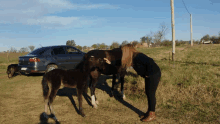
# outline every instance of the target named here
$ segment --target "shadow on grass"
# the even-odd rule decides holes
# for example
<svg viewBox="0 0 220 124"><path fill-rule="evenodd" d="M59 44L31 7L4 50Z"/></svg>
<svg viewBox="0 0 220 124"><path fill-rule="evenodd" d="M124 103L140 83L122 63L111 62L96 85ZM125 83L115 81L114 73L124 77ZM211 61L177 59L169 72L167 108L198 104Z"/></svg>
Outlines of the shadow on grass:
<svg viewBox="0 0 220 124"><path fill-rule="evenodd" d="M73 96L77 96L77 92L76 88L71 88L65 87L63 88L58 90L57 94L55 95L63 97L64 95L64 97L68 97L76 111L80 116L79 109L77 107L77 106L73 98ZM40 118L40 123L38 124L59 124L60 120L59 122L49 123L47 123L48 118L53 118L49 116L52 116L50 115L45 115L48 117L45 117L44 113L41 113ZM88 93L83 93L83 95L85 99L90 106L92 106L91 101L90 103L91 98L86 94Z"/></svg>
<svg viewBox="0 0 220 124"><path fill-rule="evenodd" d="M32 73L28 74L22 74L28 77L43 76L45 74L43 73Z"/></svg>
<svg viewBox="0 0 220 124"><path fill-rule="evenodd" d="M76 88L71 88L65 87L63 88L58 90L57 95L60 96L67 96L71 102L77 113L79 114L79 109L78 109L74 100L72 96L77 96L77 92ZM83 95L85 99L90 106L92 106L91 101L90 103L91 98L89 97L87 93L83 93Z"/></svg>
<svg viewBox="0 0 220 124"><path fill-rule="evenodd" d="M144 114L144 112L143 112L126 101L122 99L122 97L119 91L115 90L114 91L114 98L122 104L128 108L132 110L140 116ZM101 76L100 77L97 85L97 89L98 88L104 91L108 94L110 95L111 91L111 87L107 84L106 79L108 79L112 77L110 76L103 75ZM116 86L118 84L120 84L116 82Z"/></svg>

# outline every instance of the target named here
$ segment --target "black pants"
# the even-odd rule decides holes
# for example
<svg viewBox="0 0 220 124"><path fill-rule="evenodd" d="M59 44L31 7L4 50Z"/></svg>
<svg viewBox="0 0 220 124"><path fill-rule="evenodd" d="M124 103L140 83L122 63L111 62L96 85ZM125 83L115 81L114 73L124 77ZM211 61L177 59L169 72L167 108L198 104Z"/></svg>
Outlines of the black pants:
<svg viewBox="0 0 220 124"><path fill-rule="evenodd" d="M148 100L148 111L155 111L156 101L156 96L155 98L156 92L156 90L158 86L161 76L161 71L158 72L153 75L148 76L150 77L145 77L145 92L147 96Z"/></svg>

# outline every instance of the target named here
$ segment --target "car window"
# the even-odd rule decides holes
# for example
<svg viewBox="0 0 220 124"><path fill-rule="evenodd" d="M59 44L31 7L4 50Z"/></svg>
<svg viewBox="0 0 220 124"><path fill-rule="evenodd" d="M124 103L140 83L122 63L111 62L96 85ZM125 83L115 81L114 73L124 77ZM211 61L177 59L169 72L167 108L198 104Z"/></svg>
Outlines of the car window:
<svg viewBox="0 0 220 124"><path fill-rule="evenodd" d="M61 54L65 54L65 51L63 47L57 47L53 49L53 54L56 55Z"/></svg>
<svg viewBox="0 0 220 124"><path fill-rule="evenodd" d="M28 55L41 55L50 48L46 47L42 47L44 48L39 48L29 53Z"/></svg>
<svg viewBox="0 0 220 124"><path fill-rule="evenodd" d="M75 49L72 47L66 47L66 50L68 54L78 54L80 51L76 49Z"/></svg>

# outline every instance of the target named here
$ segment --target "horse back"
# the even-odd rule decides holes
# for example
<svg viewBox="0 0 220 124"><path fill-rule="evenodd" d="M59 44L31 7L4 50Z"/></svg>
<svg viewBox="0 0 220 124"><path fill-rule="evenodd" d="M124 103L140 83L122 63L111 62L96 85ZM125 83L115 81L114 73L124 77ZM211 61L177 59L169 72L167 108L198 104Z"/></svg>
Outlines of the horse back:
<svg viewBox="0 0 220 124"><path fill-rule="evenodd" d="M99 58L106 58L110 61L112 61L117 60L122 58L122 52L120 48L114 48L116 49L108 50L93 50L88 52L85 57L86 58L90 56L93 56Z"/></svg>

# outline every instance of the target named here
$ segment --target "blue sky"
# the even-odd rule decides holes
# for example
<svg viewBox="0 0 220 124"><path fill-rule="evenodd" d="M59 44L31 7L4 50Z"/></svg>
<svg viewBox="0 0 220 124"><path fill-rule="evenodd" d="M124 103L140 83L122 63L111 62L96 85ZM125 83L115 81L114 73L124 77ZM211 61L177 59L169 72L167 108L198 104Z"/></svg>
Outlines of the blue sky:
<svg viewBox="0 0 220 124"><path fill-rule="evenodd" d="M0 51L5 51L14 46L18 51L22 47L26 47L30 45L33 45L37 47L43 46L58 45L65 45L67 40L74 40L77 45L85 46L90 46L96 43L104 43L110 45L114 40L120 43L125 40L130 41L136 40L140 41L141 37L148 35L152 32L158 31L160 23L165 23L169 29L165 37L167 39L171 39L171 17L170 0L110 0L112 1L106 0L33 0L29 1L25 0L0 0ZM206 34L213 35L218 35L220 28L220 0L184 0L186 6L192 15L193 23L193 39L198 40ZM175 21L176 39L183 40L190 40L190 16L184 6L182 0L174 0Z"/></svg>

